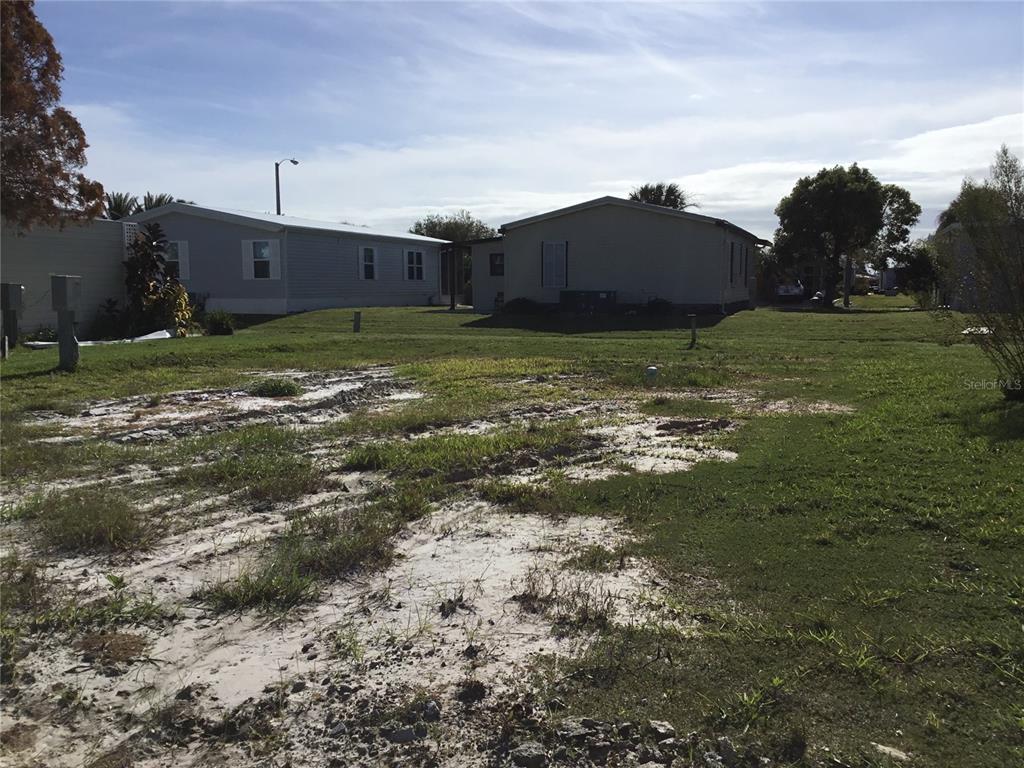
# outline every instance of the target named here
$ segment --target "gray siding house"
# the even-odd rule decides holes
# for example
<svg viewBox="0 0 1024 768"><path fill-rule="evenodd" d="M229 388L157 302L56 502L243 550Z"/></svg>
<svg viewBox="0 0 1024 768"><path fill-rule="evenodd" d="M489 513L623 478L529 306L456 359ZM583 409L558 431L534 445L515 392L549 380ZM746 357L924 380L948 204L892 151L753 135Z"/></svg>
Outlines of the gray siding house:
<svg viewBox="0 0 1024 768"><path fill-rule="evenodd" d="M543 304L645 305L657 298L694 311L730 312L750 306L755 290L756 249L767 242L723 219L612 197L604 197L509 223L500 227L501 240L471 243L474 308L486 312L494 311L496 304L522 297Z"/></svg>
<svg viewBox="0 0 1024 768"><path fill-rule="evenodd" d="M385 232L358 226L179 203L174 203L129 217L133 223L159 222L169 242L168 260L191 295L205 299L207 308L243 314L280 314L333 307L419 305L443 303L437 252L446 241L404 233Z"/></svg>
<svg viewBox="0 0 1024 768"><path fill-rule="evenodd" d="M24 304L19 320L20 333L30 334L44 328L55 329L57 324L50 293L50 274L78 275L82 278L82 293L76 317L78 338L90 339L105 302L110 299L117 301L119 309L124 307L125 277L123 266L126 238L132 235L131 228L118 221L97 219L90 222L67 222L63 228L38 226L27 232L19 232L17 228L4 222L0 239L0 276L4 282L25 285Z"/></svg>

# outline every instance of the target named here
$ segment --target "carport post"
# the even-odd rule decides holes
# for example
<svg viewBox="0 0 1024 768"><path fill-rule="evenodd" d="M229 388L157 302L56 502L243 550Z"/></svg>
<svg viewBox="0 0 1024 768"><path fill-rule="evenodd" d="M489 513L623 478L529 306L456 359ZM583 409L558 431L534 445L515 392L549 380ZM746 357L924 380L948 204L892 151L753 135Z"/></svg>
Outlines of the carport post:
<svg viewBox="0 0 1024 768"><path fill-rule="evenodd" d="M696 314L687 314L690 321L691 337L688 349L695 349L697 342L697 318Z"/></svg>

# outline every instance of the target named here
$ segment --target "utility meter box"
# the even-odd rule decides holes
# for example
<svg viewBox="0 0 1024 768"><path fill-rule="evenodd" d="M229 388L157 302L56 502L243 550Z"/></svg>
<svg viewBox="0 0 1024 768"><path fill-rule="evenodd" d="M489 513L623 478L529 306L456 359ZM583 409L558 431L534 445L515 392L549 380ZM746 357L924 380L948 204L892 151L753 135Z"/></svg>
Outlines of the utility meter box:
<svg viewBox="0 0 1024 768"><path fill-rule="evenodd" d="M0 283L0 310L9 311L20 312L23 307L24 285L9 283Z"/></svg>
<svg viewBox="0 0 1024 768"><path fill-rule="evenodd" d="M81 286L82 280L80 276L62 275L50 275L51 287L52 307L53 311L76 311L79 307L81 296Z"/></svg>

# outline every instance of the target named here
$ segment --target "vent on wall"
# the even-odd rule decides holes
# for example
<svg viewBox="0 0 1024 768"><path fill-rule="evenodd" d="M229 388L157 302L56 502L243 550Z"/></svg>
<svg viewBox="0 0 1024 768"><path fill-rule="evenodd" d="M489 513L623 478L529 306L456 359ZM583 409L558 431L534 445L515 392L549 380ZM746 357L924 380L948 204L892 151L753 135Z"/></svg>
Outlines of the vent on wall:
<svg viewBox="0 0 1024 768"><path fill-rule="evenodd" d="M124 246L126 250L127 250L137 237L139 229L139 224L132 222L123 222L122 225L123 230Z"/></svg>

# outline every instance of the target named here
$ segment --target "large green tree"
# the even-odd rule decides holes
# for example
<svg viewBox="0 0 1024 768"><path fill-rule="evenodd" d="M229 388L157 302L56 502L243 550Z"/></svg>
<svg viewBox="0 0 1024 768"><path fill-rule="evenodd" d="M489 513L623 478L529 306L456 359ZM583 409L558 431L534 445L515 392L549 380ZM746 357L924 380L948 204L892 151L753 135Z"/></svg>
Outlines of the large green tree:
<svg viewBox="0 0 1024 768"><path fill-rule="evenodd" d="M814 176L799 179L791 193L782 199L775 210L780 222L775 235L774 250L780 258L792 262L804 259L816 261L821 265L824 281L823 288L826 306L831 306L844 263L846 268L844 302L848 307L852 260L857 252L869 247L882 229L885 194L883 186L872 173L854 163L848 168L841 166L823 169Z"/></svg>
<svg viewBox="0 0 1024 768"><path fill-rule="evenodd" d="M0 81L0 163L2 167L0 202L4 218L19 229L26 230L37 224L59 224L68 218L89 219L101 214L103 206L103 186L85 177L80 170L86 163L85 150L88 146L81 126L71 113L59 105L63 63L50 35L36 17L32 0L0 3Z"/></svg>
<svg viewBox="0 0 1024 768"><path fill-rule="evenodd" d="M415 222L409 231L414 234L458 242L491 237L497 234L496 230L474 216L468 210L461 210L451 214L430 214Z"/></svg>
<svg viewBox="0 0 1024 768"><path fill-rule="evenodd" d="M629 194L629 200L666 207L678 210L683 210L690 207L699 207L697 203L692 200L691 196L675 183L656 182L644 184L633 189Z"/></svg>
<svg viewBox="0 0 1024 768"><path fill-rule="evenodd" d="M882 187L883 193L882 225L870 249L873 266L880 272L892 265L905 265L911 257L910 231L912 227L920 220L921 207L913 201L908 190L895 184L887 184Z"/></svg>
<svg viewBox="0 0 1024 768"><path fill-rule="evenodd" d="M997 154L988 179L980 183L966 178L958 195L939 217L939 230L933 238L946 286L951 291L954 304L971 327L987 329L982 333L973 333L972 337L992 360L999 374L999 382L1008 399L1024 400L1024 164L1003 145Z"/></svg>

